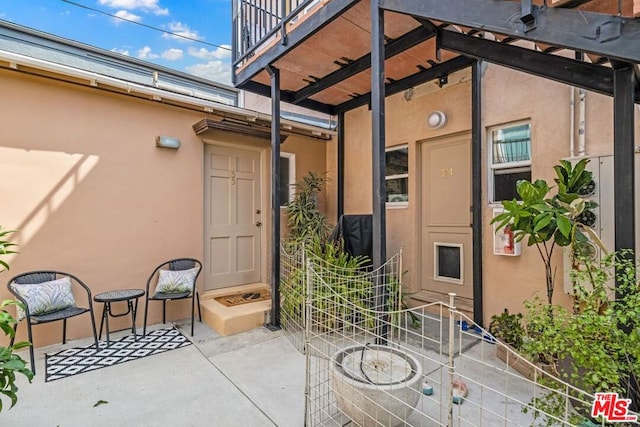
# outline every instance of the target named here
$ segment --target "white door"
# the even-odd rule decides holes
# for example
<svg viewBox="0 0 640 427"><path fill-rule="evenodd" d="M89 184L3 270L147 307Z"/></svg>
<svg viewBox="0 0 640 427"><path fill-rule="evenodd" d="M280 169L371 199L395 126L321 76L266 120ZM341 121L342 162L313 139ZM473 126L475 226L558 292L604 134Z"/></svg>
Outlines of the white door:
<svg viewBox="0 0 640 427"><path fill-rule="evenodd" d="M471 189L471 164L470 135L464 135L424 142L421 147L421 225L421 288L437 300L448 301L447 293L454 292L459 296L471 300L473 296L472 267Z"/></svg>
<svg viewBox="0 0 640 427"><path fill-rule="evenodd" d="M260 282L261 259L260 255L261 239L261 187L260 152L210 145L205 145L205 204L205 246L204 250L205 262L204 276L205 290L256 282Z"/></svg>

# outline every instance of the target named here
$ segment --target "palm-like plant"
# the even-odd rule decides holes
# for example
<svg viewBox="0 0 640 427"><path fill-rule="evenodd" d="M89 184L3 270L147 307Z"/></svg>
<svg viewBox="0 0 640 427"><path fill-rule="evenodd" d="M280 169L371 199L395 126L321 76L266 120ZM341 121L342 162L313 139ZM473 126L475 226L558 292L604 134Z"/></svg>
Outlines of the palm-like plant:
<svg viewBox="0 0 640 427"><path fill-rule="evenodd" d="M323 241L326 239L329 229L326 218L320 211L318 205L318 196L322 193L327 179L315 172L311 171L295 184L296 191L294 200L287 205L286 209L288 221L288 225L290 228L290 239L298 243L314 240L312 238L318 237Z"/></svg>

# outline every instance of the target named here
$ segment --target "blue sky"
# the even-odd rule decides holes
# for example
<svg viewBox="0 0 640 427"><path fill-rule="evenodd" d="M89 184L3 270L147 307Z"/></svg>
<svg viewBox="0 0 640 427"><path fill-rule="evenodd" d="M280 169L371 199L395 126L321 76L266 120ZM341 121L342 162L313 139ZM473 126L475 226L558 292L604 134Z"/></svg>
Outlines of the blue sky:
<svg viewBox="0 0 640 427"><path fill-rule="evenodd" d="M56 0L0 0L0 19L144 60L230 85L231 0L74 0L70 1ZM177 37L139 25L109 16L104 13L120 17L149 26L188 37L194 40Z"/></svg>

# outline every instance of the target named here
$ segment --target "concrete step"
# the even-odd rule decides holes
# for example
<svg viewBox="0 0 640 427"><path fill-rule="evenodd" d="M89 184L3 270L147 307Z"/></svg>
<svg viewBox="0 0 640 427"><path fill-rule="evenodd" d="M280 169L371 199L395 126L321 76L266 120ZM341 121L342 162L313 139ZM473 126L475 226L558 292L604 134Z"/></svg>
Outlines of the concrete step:
<svg viewBox="0 0 640 427"><path fill-rule="evenodd" d="M200 303L203 321L221 335L226 336L243 332L260 327L264 325L269 314L271 306L271 300L253 302L230 307L224 305L215 300L216 297L233 294L241 294L268 289L268 285L261 283L255 283L244 285L231 287L207 291L200 296Z"/></svg>

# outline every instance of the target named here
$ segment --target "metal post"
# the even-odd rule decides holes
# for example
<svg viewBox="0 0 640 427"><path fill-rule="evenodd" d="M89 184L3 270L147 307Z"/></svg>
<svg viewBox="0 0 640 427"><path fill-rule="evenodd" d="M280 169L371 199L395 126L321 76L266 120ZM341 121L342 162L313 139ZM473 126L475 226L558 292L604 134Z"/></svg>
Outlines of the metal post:
<svg viewBox="0 0 640 427"><path fill-rule="evenodd" d="M635 80L633 66L629 64L622 64L625 66L615 69L614 74L614 199L615 225L615 251L629 250L633 251L626 256L630 259L634 259L635 247L635 236L634 163L634 102ZM616 276L616 288L620 284ZM616 297L620 297L618 290L616 290Z"/></svg>
<svg viewBox="0 0 640 427"><path fill-rule="evenodd" d="M371 104L372 126L372 175L373 181L372 185L373 239L373 268L377 269L383 265L386 259L386 201L385 178L385 75L384 52L385 48L384 29L384 12L379 8L377 0L371 0ZM377 311L384 311L386 304L386 295L382 280L382 275L377 275L377 281L375 289L375 307ZM380 345L385 343L388 329L386 319L378 317L376 321L376 335Z"/></svg>
<svg viewBox="0 0 640 427"><path fill-rule="evenodd" d="M448 426L453 426L453 386L455 370L454 362L455 340L455 326L456 328L455 318L456 312L455 301L456 293L449 293L449 305L448 309L449 313L448 344L448 375L449 379L448 396Z"/></svg>
<svg viewBox="0 0 640 427"><path fill-rule="evenodd" d="M266 69L270 76L271 80L271 93L272 109L271 132L271 181L272 237L271 288L272 293L271 316L269 329L275 330L280 329L280 228L280 203L279 196L280 172L280 146L281 142L280 129L281 114L280 113L280 77L279 70L269 65Z"/></svg>
<svg viewBox="0 0 640 427"><path fill-rule="evenodd" d="M310 404L311 396L310 392L311 372L311 365L310 336L312 324L311 321L312 315L312 296L313 294L311 286L312 275L311 268L311 263L306 256L306 249L303 243L302 250L302 263L301 267L304 267L306 272L305 276L306 286L303 286L305 294L304 317L304 343L305 365L305 426L311 425L310 412Z"/></svg>
<svg viewBox="0 0 640 427"><path fill-rule="evenodd" d="M473 280L473 313L474 321L478 326L483 326L483 299L482 254L482 167L483 163L482 152L482 60L476 60L472 66L472 146L471 150L472 166L472 226L473 242L472 246Z"/></svg>
<svg viewBox="0 0 640 427"><path fill-rule="evenodd" d="M337 204L337 219L339 220L344 213L344 161L345 151L344 128L345 112L338 113L337 132Z"/></svg>
<svg viewBox="0 0 640 427"><path fill-rule="evenodd" d="M280 14L279 18L280 20L281 44L286 46L287 44L286 21L285 17L289 14L286 10L286 8L287 0L281 0L280 7Z"/></svg>
<svg viewBox="0 0 640 427"><path fill-rule="evenodd" d="M242 23L239 19L238 14L238 4L240 0L232 0L232 53L232 57L231 64L234 64L237 59L238 55L238 31L242 31ZM232 78L232 83L235 84L236 79L236 75L235 70L232 70L231 76Z"/></svg>

